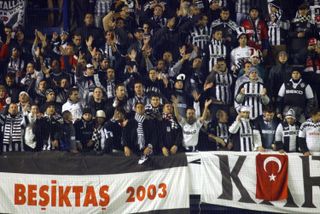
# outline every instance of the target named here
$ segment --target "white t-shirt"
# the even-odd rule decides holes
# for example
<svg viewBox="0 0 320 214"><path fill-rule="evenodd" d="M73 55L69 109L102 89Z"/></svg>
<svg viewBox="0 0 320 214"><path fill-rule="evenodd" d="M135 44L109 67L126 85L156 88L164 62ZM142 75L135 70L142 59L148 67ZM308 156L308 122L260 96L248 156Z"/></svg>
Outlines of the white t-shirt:
<svg viewBox="0 0 320 214"><path fill-rule="evenodd" d="M198 143L199 136L199 132L203 124L200 120L200 118L195 122L191 125L190 124L186 122L185 118L181 118L181 120L179 123L182 128L183 134L183 146L185 147L196 146Z"/></svg>
<svg viewBox="0 0 320 214"><path fill-rule="evenodd" d="M309 119L301 125L298 137L305 138L306 140L306 144L310 152L320 152L320 122L316 123L313 122Z"/></svg>

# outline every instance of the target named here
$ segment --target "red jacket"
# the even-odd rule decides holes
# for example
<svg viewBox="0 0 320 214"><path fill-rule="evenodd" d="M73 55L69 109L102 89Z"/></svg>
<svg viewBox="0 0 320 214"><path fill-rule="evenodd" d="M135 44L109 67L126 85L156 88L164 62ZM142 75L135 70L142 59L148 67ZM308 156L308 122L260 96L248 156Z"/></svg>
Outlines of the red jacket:
<svg viewBox="0 0 320 214"><path fill-rule="evenodd" d="M268 29L266 23L262 20L258 18L257 20L253 21L249 18L247 19L245 19L242 23L242 27L244 27L247 35L248 37L248 46L254 47L254 48L262 51L263 49L267 49L268 47ZM253 24L253 23L255 23L255 29Z"/></svg>

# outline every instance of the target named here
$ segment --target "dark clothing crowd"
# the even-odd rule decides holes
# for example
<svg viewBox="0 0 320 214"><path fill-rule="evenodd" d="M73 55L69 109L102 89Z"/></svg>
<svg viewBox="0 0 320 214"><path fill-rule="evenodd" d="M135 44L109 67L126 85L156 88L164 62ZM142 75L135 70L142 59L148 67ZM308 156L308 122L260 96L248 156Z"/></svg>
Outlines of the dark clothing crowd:
<svg viewBox="0 0 320 214"><path fill-rule="evenodd" d="M259 0L89 0L79 2L75 27L69 31L54 32L50 36L36 29L31 42L26 39L23 27L14 28L0 23L0 148L2 152L20 151L39 152L44 150L102 154L120 152L127 156L134 154L146 157L154 154L167 156L182 152L211 151L261 151L302 152L305 156L320 151L320 13L320 1L309 1Z"/></svg>

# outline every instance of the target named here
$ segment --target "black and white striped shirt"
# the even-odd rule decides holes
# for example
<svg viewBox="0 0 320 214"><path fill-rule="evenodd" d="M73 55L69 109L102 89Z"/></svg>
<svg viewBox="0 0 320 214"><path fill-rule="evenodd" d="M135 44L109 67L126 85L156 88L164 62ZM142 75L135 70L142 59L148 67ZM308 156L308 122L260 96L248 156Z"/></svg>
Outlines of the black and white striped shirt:
<svg viewBox="0 0 320 214"><path fill-rule="evenodd" d="M227 72L215 72L214 77L213 83L214 83L215 98L220 101L224 104L231 104L232 102L232 94L231 87L233 83L233 79L231 74L226 71Z"/></svg>
<svg viewBox="0 0 320 214"><path fill-rule="evenodd" d="M233 133L233 142L235 150L240 151L252 151L254 150L253 133L253 128L251 124L249 119L245 119L243 117L240 121L236 121L229 127L229 131L232 135Z"/></svg>
<svg viewBox="0 0 320 214"><path fill-rule="evenodd" d="M20 142L22 141L22 122L23 118L21 114L19 114L14 117L13 117L9 114L5 115L1 114L0 117L1 131L3 135L3 144L8 144Z"/></svg>
<svg viewBox="0 0 320 214"><path fill-rule="evenodd" d="M250 119L254 119L261 115L262 115L262 106L263 106L261 97L260 93L262 93L264 86L262 83L258 82L254 82L250 81L243 84L243 85L239 87L239 92L238 90L239 94L242 87L243 88L245 89L244 99L242 103L241 104L246 106L250 106L251 108L250 115Z"/></svg>
<svg viewBox="0 0 320 214"><path fill-rule="evenodd" d="M227 56L227 50L226 46L222 43L222 41L217 40L213 39L208 45L209 61L209 71L212 71L213 67L216 63L218 58L222 58L220 57L226 58Z"/></svg>
<svg viewBox="0 0 320 214"><path fill-rule="evenodd" d="M205 47L209 40L211 33L211 32L210 28L206 26L202 28L202 27L197 26L193 28L193 29L190 33L189 40L192 44L198 47L202 50L204 50Z"/></svg>

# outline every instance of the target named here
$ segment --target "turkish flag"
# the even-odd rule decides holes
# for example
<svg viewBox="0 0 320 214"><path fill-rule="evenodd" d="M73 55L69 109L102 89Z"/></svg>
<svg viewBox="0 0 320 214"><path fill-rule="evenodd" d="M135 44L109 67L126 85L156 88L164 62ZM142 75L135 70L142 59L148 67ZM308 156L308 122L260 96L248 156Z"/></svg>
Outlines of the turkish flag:
<svg viewBox="0 0 320 214"><path fill-rule="evenodd" d="M258 154L256 157L256 172L257 176L256 193L256 198L265 200L270 201L274 201L287 199L288 197L288 155L268 154Z"/></svg>

